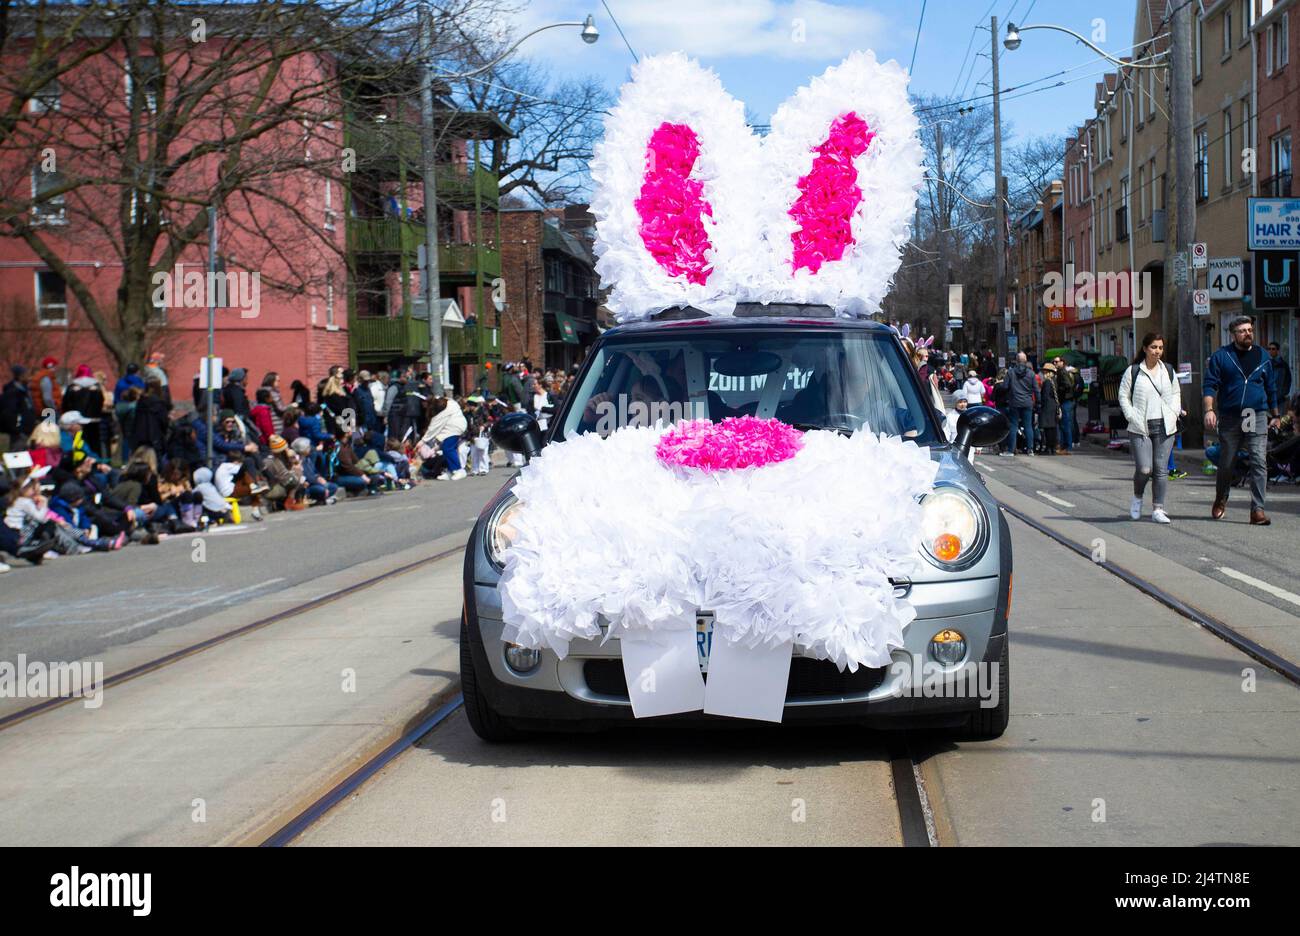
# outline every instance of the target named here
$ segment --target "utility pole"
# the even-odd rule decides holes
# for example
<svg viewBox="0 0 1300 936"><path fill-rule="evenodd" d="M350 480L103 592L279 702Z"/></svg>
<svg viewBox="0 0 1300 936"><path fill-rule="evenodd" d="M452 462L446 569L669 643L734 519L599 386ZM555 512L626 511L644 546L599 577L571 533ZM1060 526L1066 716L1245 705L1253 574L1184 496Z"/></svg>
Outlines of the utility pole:
<svg viewBox="0 0 1300 936"><path fill-rule="evenodd" d="M936 169L938 180L936 191L938 206L935 229L940 271L940 304L945 334L947 330L948 314L948 295L949 271L945 247L946 239L943 229L946 223L943 135L942 129L943 121L939 120L935 125Z"/></svg>
<svg viewBox="0 0 1300 936"><path fill-rule="evenodd" d="M996 248L996 293L995 312L997 324L998 346L997 355L1004 358L1008 357L1008 347L1005 310L1006 303L1005 204L1003 192L1000 111L999 44L998 20L995 15L991 19L991 45L992 67L994 151Z"/></svg>
<svg viewBox="0 0 1300 936"><path fill-rule="evenodd" d="M1196 171L1192 124L1193 108L1192 63L1192 10L1188 2L1175 6L1170 27L1170 88L1171 92L1172 182L1176 213L1172 239L1175 252L1189 251L1196 238ZM1176 324L1172 342L1176 362L1192 364L1192 382L1189 392L1183 394L1188 417L1184 421L1183 442L1187 447L1200 448L1203 442L1203 409L1199 385L1203 377L1201 321L1193 314L1190 293L1194 279L1189 284L1165 289L1165 301L1175 303L1166 320ZM1188 256L1189 277L1195 276Z"/></svg>
<svg viewBox="0 0 1300 936"><path fill-rule="evenodd" d="M220 387L220 374L213 378L215 346L215 305L216 291L214 287L217 261L217 213L214 204L207 207L208 219L208 274L206 286L208 297L208 355L204 362L205 380L207 386L206 409L206 466L214 471L213 456L213 438L215 430L213 425L214 395Z"/></svg>
<svg viewBox="0 0 1300 936"><path fill-rule="evenodd" d="M433 96L433 26L430 6L426 3L421 8L420 53L423 64L420 87L421 111L422 180L425 212L425 262L422 278L430 335L429 339L430 369L433 379L433 392L440 395L443 386L442 363L443 359L442 324L438 306L440 294L438 246L436 159Z"/></svg>

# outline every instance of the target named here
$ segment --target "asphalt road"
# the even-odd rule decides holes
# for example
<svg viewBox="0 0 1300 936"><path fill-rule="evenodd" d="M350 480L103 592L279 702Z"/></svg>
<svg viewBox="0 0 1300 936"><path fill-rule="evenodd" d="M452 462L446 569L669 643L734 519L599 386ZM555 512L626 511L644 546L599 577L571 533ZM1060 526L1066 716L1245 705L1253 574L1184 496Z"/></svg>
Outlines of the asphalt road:
<svg viewBox="0 0 1300 936"><path fill-rule="evenodd" d="M122 645L313 579L328 585L328 576L362 561L415 546L470 527L482 507L514 471L496 467L487 477L470 477L454 482L425 482L410 491L339 500L334 506L271 515L264 522L222 527L204 535L170 537L155 546L131 545L117 552L65 557L34 567L20 561L0 582L0 660L13 660L19 652L31 659L60 660L90 659L107 648Z"/></svg>
<svg viewBox="0 0 1300 936"><path fill-rule="evenodd" d="M1215 478L1191 470L1186 478L1170 482L1166 508L1172 522L1168 527L1150 522L1151 488L1148 484L1142 519L1134 523L1128 514L1132 491L1133 464L1130 455L1085 445L1070 456L978 456L976 465L990 477L1076 519L1084 520L1109 534L1146 548L1291 614L1300 615L1300 583L1297 579L1295 561L1300 552L1300 485L1269 485L1266 510L1273 522L1269 527L1251 527L1248 522L1250 497L1248 488L1231 489L1227 514L1218 522L1210 518Z"/></svg>
<svg viewBox="0 0 1300 936"><path fill-rule="evenodd" d="M1300 844L1300 690L1097 566L1012 519L1017 574L1011 621L1011 720L1005 736L992 742L955 742L941 733L911 735L942 845L1109 845ZM898 812L882 754L888 737L856 728L816 729L738 725L735 729L630 728L591 735L544 735L511 745L479 742L458 712L300 837L301 845L400 844L897 844Z"/></svg>

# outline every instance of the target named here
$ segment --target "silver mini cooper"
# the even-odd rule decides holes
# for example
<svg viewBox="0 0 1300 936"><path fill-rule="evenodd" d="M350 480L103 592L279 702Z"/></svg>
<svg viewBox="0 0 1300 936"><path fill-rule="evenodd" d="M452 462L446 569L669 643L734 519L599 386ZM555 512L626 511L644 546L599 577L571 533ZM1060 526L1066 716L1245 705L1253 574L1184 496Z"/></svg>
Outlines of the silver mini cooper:
<svg viewBox="0 0 1300 936"><path fill-rule="evenodd" d="M944 532L922 546L924 573L893 582L917 613L888 667L841 672L833 662L795 655L789 677L782 721L816 723L847 721L882 727L954 728L962 737L988 739L1003 734L1009 712L1008 623L1013 556L1007 524L967 456L972 447L995 445L1007 434L1007 418L988 407L971 407L960 417L953 443L894 330L878 323L833 317L827 307L756 306L731 317L707 317L688 309L662 314L652 321L612 328L598 339L550 424L546 440L532 416L519 412L499 419L492 437L504 449L532 456L544 443L648 420L749 415L778 418L800 429L854 430L864 425L926 445L940 466L933 490L923 499L927 528ZM511 481L487 504L472 531L466 552L461 647L462 688L469 722L480 738L507 741L537 730L580 730L633 720L618 640L573 640L566 658L505 643L499 586L509 511L516 505ZM697 618L697 646L706 679L712 620L704 609ZM698 712L651 720L719 720ZM767 374L785 374L779 394Z"/></svg>

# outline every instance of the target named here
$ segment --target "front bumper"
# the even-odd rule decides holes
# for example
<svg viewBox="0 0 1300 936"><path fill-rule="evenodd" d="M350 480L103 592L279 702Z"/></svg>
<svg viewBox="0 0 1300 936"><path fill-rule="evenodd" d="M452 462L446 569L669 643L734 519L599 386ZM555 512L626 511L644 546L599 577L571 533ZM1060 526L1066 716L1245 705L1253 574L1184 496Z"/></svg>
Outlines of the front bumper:
<svg viewBox="0 0 1300 936"><path fill-rule="evenodd" d="M1001 577L915 584L909 597L920 614L904 631L905 647L895 651L891 668L841 675L831 662L795 657L783 721L816 722L852 721L893 726L958 724L981 705L979 684L997 686L996 672L984 667L958 665L943 671L925 687L915 661L931 663L927 651L930 639L945 627L960 630L968 640L967 665L999 661L1006 638L1006 610ZM479 686L493 709L505 717L537 727L577 728L582 725L629 721L634 718L622 678L619 640L574 640L564 660L545 650L539 667L523 675L506 664L499 596L494 586L467 582L465 609L468 634ZM728 721L698 712L652 720Z"/></svg>

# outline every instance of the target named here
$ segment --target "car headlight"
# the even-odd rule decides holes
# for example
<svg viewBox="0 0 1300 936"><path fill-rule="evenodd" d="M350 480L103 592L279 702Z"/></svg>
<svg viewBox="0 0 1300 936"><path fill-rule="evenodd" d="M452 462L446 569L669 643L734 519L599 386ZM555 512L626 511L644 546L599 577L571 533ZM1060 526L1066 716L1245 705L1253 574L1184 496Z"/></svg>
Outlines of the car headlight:
<svg viewBox="0 0 1300 936"><path fill-rule="evenodd" d="M987 539L987 519L984 510L972 496L960 488L939 485L923 498L921 531L923 550L932 561L944 568L959 568L970 564L981 554Z"/></svg>
<svg viewBox="0 0 1300 936"><path fill-rule="evenodd" d="M485 549L490 562L500 571L504 569L504 553L517 537L518 531L514 523L522 506L514 496L508 496L494 510L487 523L484 533Z"/></svg>

